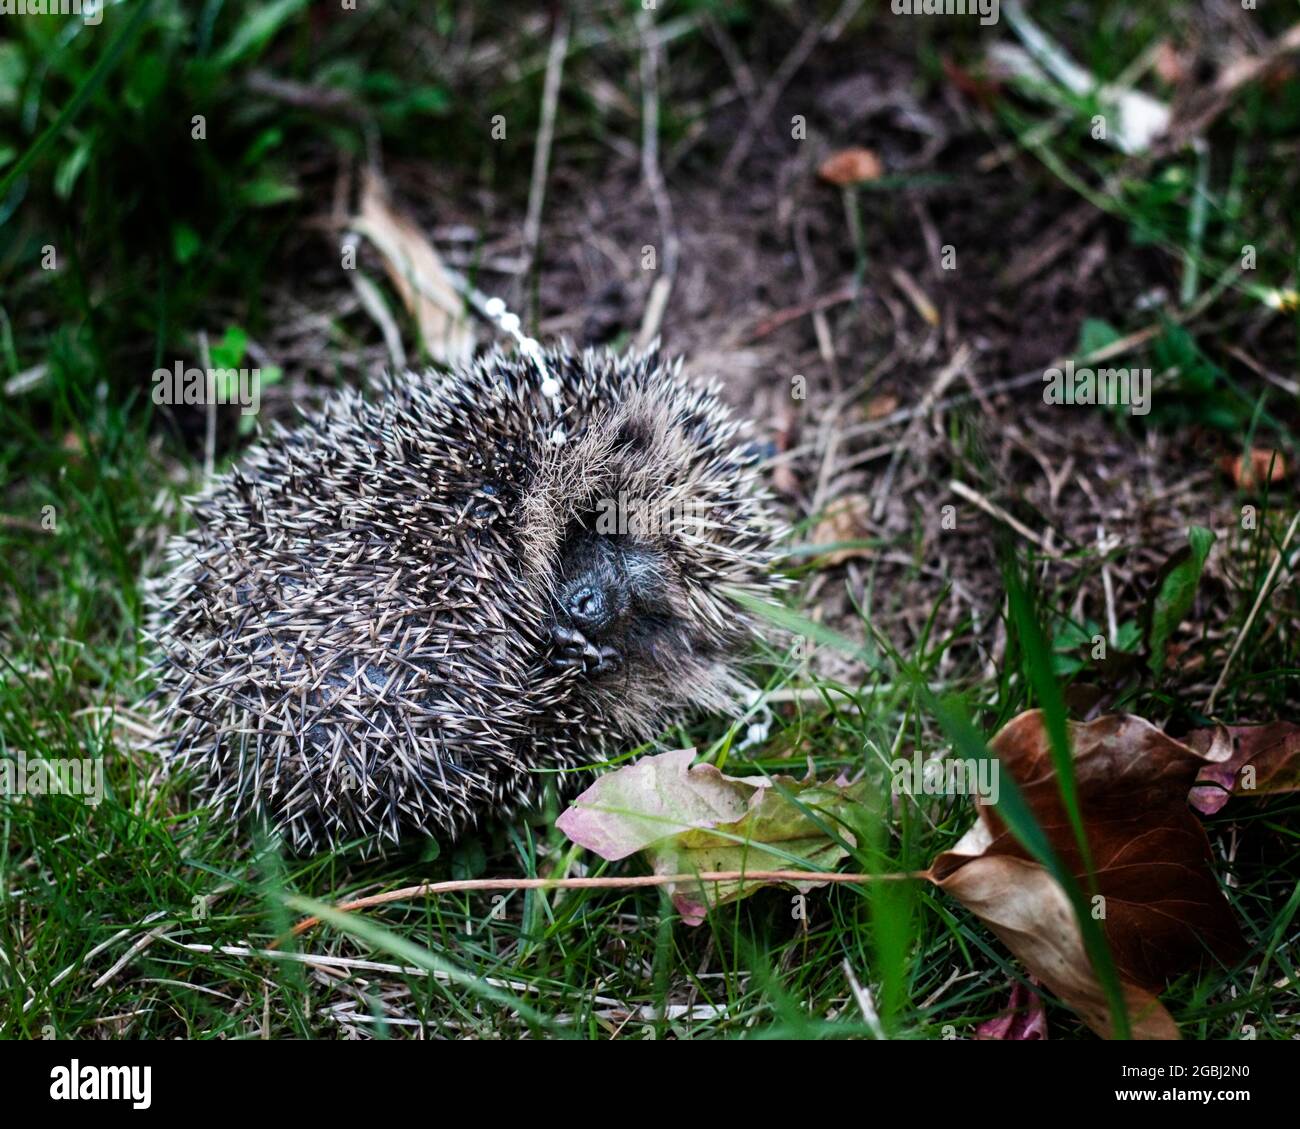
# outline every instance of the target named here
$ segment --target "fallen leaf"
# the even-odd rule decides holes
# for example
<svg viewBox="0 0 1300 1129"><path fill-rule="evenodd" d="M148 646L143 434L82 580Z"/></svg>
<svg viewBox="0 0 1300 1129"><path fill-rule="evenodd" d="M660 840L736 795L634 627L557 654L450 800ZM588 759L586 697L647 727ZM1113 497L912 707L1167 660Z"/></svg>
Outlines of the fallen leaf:
<svg viewBox="0 0 1300 1129"><path fill-rule="evenodd" d="M870 399L866 405L864 413L865 417L868 421L875 421L890 415L898 409L899 401L897 396L890 394L881 394Z"/></svg>
<svg viewBox="0 0 1300 1129"><path fill-rule="evenodd" d="M1185 798L1207 758L1137 717L1113 715L1088 723L1071 723L1070 735L1081 810L1095 867L1096 907L1119 974L1134 1038L1177 1038L1176 1025L1155 996L1172 978L1197 966L1208 951L1230 963L1245 949L1239 927L1212 871L1209 843ZM1079 927L1065 891L1008 830L991 806L981 805L978 822L954 848L935 859L929 878L981 918L1033 974L1070 1006L1097 1032L1108 1037L1112 1026L1105 995L1088 959ZM989 744L1003 769L1013 778L1056 853L1087 892L1089 881L1058 789L1042 711L1028 711L1009 722Z"/></svg>
<svg viewBox="0 0 1300 1129"><path fill-rule="evenodd" d="M378 175L368 171L363 180L359 212L349 225L373 243L382 257L385 270L408 310L416 320L425 349L433 360L446 365L465 364L473 357L474 337L462 297L450 281L440 256L413 220L396 209L389 201L386 187Z"/></svg>
<svg viewBox="0 0 1300 1129"><path fill-rule="evenodd" d="M1300 726L1289 722L1250 726L1221 726L1196 731L1188 737L1187 743L1199 751L1209 753L1213 748L1226 749L1226 757L1214 758L1215 762L1202 767L1190 796L1191 805L1203 814L1214 814L1224 806L1233 793L1260 796L1300 791Z"/></svg>
<svg viewBox="0 0 1300 1129"><path fill-rule="evenodd" d="M1005 856L978 857L936 883L984 921L1015 956L1103 1037L1111 1036L1111 1020L1106 996L1091 970L1070 902L1057 882L1039 864ZM1154 995L1127 981L1121 982L1132 1036L1139 1039L1177 1039L1179 1034L1172 1017ZM978 845L965 837L950 854L958 856Z"/></svg>
<svg viewBox="0 0 1300 1129"><path fill-rule="evenodd" d="M818 555L817 560L822 567L833 567L851 559L871 557L873 549L868 545L855 543L865 541L869 535L870 500L860 495L849 495L831 502L825 509L821 518L811 532L810 543L819 546L830 546L826 552Z"/></svg>
<svg viewBox="0 0 1300 1129"><path fill-rule="evenodd" d="M847 854L844 844L854 845L856 838L841 825L860 807L866 784L816 783L786 776L739 778L726 775L710 764L691 765L696 750L683 749L647 757L599 777L560 817L556 825L569 839L609 860L621 859L637 851L646 851L656 875L809 869L809 880L787 883L802 892L824 884L816 880L815 870L828 869ZM666 888L686 924L699 925L709 908L745 897L772 882L765 879L672 883Z"/></svg>
<svg viewBox="0 0 1300 1129"><path fill-rule="evenodd" d="M841 825L859 807L865 785L815 784L800 783L789 777L776 777L782 790L769 788L756 793L751 810L739 821L719 825L711 831L690 831L657 844L651 851L655 874L797 870L808 869L811 879L787 883L802 893L820 886L815 877L816 870L828 870L849 853L843 844L856 845L856 837ZM687 925L699 925L711 907L741 899L772 882L748 879L692 883L667 887L675 907ZM835 828L838 838L828 834L826 827Z"/></svg>
<svg viewBox="0 0 1300 1129"><path fill-rule="evenodd" d="M879 158L871 149L853 147L836 152L822 162L817 173L826 182L842 187L850 187L863 183L880 179L884 172L883 166Z"/></svg>
<svg viewBox="0 0 1300 1129"><path fill-rule="evenodd" d="M597 778L557 820L556 827L576 843L610 861L624 858L662 839L691 829L712 827L743 818L756 791L769 785L766 777L753 781L726 776L710 763L692 767L697 750L685 748L643 758Z"/></svg>
<svg viewBox="0 0 1300 1129"><path fill-rule="evenodd" d="M1014 981L1008 1006L1002 1014L979 1025L976 1032L976 1039L983 1041L1039 1041L1048 1039L1045 1005L1041 996L1019 981Z"/></svg>
<svg viewBox="0 0 1300 1129"><path fill-rule="evenodd" d="M1285 480L1287 473L1287 464L1281 452L1272 449L1251 447L1245 455L1225 456L1219 460L1220 469L1229 474L1238 489L1249 491L1257 489L1264 483L1275 483Z"/></svg>

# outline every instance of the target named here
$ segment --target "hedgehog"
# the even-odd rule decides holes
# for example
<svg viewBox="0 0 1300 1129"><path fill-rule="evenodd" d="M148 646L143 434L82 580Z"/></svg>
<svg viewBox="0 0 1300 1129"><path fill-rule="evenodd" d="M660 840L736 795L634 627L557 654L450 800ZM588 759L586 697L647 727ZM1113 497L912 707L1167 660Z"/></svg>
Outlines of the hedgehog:
<svg viewBox="0 0 1300 1129"><path fill-rule="evenodd" d="M587 770L641 745L693 711L739 712L751 690L738 665L762 631L750 608L774 597L777 527L762 479L762 453L747 424L727 408L716 385L698 386L654 347L644 353L578 352L563 345L533 354L546 382L526 356L495 350L454 371L389 372L371 396L343 389L290 430L274 424L236 465L189 502L192 528L168 542L166 573L149 584L147 628L156 657L154 698L168 765L190 770L196 790L221 818L264 820L296 854L343 846L379 854L414 836L451 841L471 828L536 807L552 781L563 796Z"/></svg>

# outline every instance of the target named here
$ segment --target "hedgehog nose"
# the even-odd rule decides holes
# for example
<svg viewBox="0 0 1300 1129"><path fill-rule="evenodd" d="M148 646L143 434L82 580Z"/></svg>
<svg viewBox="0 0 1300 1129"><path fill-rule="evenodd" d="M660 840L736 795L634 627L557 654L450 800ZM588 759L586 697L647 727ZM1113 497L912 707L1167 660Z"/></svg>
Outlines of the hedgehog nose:
<svg viewBox="0 0 1300 1129"><path fill-rule="evenodd" d="M566 602L566 611L573 623L582 629L590 631L604 626L609 618L609 603L604 592L594 585L586 584L577 588L570 593Z"/></svg>

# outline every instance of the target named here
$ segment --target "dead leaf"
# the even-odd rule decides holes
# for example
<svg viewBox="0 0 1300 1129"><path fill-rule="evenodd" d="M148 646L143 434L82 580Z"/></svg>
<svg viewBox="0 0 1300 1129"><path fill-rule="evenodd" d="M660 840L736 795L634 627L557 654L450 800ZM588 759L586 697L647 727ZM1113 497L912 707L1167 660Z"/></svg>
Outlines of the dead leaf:
<svg viewBox="0 0 1300 1129"><path fill-rule="evenodd" d="M860 805L866 784L815 783L786 776L741 778L728 776L710 764L691 766L696 750L683 749L647 757L599 777L557 821L556 826L573 841L612 861L645 850L657 875L809 869L809 880L787 883L802 892L818 886L815 870L828 869L847 854L843 843L854 844L854 836L838 825ZM771 881L739 879L668 885L667 890L687 925L700 925L709 908L748 896ZM839 837L827 835L826 826L837 828Z"/></svg>
<svg viewBox="0 0 1300 1129"><path fill-rule="evenodd" d="M1265 482L1276 483L1285 480L1287 472L1287 465L1282 452L1266 448L1250 448L1246 455L1225 456L1219 460L1219 467L1231 476L1238 490L1255 490Z"/></svg>
<svg viewBox="0 0 1300 1129"><path fill-rule="evenodd" d="M1217 748L1226 750L1226 756L1211 756L1212 762L1200 770L1190 796L1192 806L1204 814L1214 814L1224 806L1232 794L1258 796L1300 791L1300 726L1288 721L1254 726L1221 726L1196 731L1188 737L1188 744L1200 751L1208 751Z"/></svg>
<svg viewBox="0 0 1300 1129"><path fill-rule="evenodd" d="M1071 905L1058 883L1038 864L1006 856L977 857L936 883L983 920L1015 956L1103 1037L1110 1036L1111 1023L1107 1000L1089 965ZM1132 1036L1141 1039L1178 1039L1177 1025L1156 996L1124 980L1122 985ZM957 857L974 845L965 837L950 854Z"/></svg>
<svg viewBox="0 0 1300 1129"><path fill-rule="evenodd" d="M860 147L853 147L835 152L819 166L819 176L827 182L842 187L849 187L879 179L884 173L884 168L879 158L872 150Z"/></svg>
<svg viewBox="0 0 1300 1129"><path fill-rule="evenodd" d="M873 551L870 546L852 543L865 541L869 537L870 500L863 495L849 495L831 502L825 509L821 519L811 532L810 541L813 545L839 546L817 556L817 561L823 567L833 567L850 559L870 557Z"/></svg>
<svg viewBox="0 0 1300 1129"><path fill-rule="evenodd" d="M810 880L787 883L802 893L820 886L814 872L829 869L848 854L841 841L854 846L857 838L840 824L861 802L865 784L854 785L801 783L790 777L775 777L781 789L769 788L756 793L746 816L732 823L720 824L711 831L700 830L683 833L657 845L651 850L655 874L709 873L808 869ZM687 925L701 924L709 908L743 898L772 883L766 880L744 879L668 886L674 905ZM825 827L837 828L838 838L828 835Z"/></svg>
<svg viewBox="0 0 1300 1129"><path fill-rule="evenodd" d="M1006 1010L1001 1015L978 1026L975 1039L983 1041L1039 1041L1048 1039L1046 1014L1043 1000L1040 995L1019 981L1014 981Z"/></svg>
<svg viewBox="0 0 1300 1129"><path fill-rule="evenodd" d="M359 213L349 225L373 243L382 257L385 270L408 310L416 320L425 349L434 361L447 365L466 364L472 359L475 338L462 297L450 281L441 258L414 221L391 205L383 180L368 170L363 179Z"/></svg>
<svg viewBox="0 0 1300 1129"><path fill-rule="evenodd" d="M692 767L697 754L692 747L649 756L598 777L557 820L556 827L576 843L610 861L624 858L665 838L694 828L708 828L742 819L757 788L767 786L766 778L750 781L726 776L710 763Z"/></svg>
<svg viewBox="0 0 1300 1129"><path fill-rule="evenodd" d="M1069 726L1080 802L1096 873L1095 884L1105 916L1101 923L1120 975L1135 1038L1175 1038L1176 1026L1155 995L1172 978L1198 965L1208 951L1230 963L1245 949L1239 926L1211 871L1208 839L1186 804L1187 791L1207 758L1135 716L1111 716ZM978 822L954 849L937 857L929 877L983 919L1029 970L1104 1036L1111 1031L1105 996L1087 957L1079 928L1064 890L1011 834L990 806L980 806ZM1086 891L1090 887L1058 789L1041 711L1028 711L1009 722L990 743L1003 769L1015 780L1057 854Z"/></svg>
<svg viewBox="0 0 1300 1129"><path fill-rule="evenodd" d="M868 421L875 421L890 415L898 409L899 401L897 396L885 393L871 398L867 403L864 411L865 417Z"/></svg>

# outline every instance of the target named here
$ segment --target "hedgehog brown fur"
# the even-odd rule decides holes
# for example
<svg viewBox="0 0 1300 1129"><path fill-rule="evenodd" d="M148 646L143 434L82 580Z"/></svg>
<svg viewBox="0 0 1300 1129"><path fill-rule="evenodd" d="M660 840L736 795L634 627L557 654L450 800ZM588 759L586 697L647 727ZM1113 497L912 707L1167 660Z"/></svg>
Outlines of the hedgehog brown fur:
<svg viewBox="0 0 1300 1129"><path fill-rule="evenodd" d="M356 839L372 850L411 831L452 838L466 827L535 802L555 770L591 765L648 738L692 708L734 710L746 685L733 666L755 626L726 589L762 595L770 589L773 536L752 445L714 390L695 386L656 355L575 354L563 348L545 353L542 363L564 390L558 403L543 396L532 364L495 351L462 372L389 375L373 400L345 390L291 432L279 427L193 502L194 528L170 543L171 572L154 585L149 628L159 650L159 692L171 759L197 770L201 792L227 816L264 815L299 852Z"/></svg>

